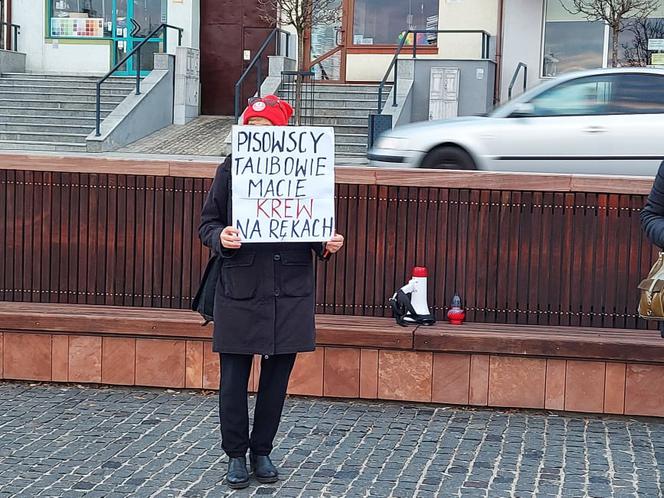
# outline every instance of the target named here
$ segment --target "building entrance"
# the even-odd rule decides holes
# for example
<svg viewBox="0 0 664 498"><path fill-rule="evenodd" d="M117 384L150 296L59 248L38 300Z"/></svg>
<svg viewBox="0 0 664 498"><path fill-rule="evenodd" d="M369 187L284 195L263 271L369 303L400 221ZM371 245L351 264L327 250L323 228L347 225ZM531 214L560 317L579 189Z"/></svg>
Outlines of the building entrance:
<svg viewBox="0 0 664 498"><path fill-rule="evenodd" d="M114 65L121 60L137 45L166 19L166 11L161 0L114 0L114 9L115 14L113 31L114 49ZM153 54L166 51L165 42L162 35L150 39L141 50L141 72L146 73L153 69ZM118 74L134 75L140 69L136 67L136 61L133 56L124 66Z"/></svg>
<svg viewBox="0 0 664 498"><path fill-rule="evenodd" d="M201 0L200 27L201 71L201 101L203 114L222 115L234 115L234 86L272 29L263 18L261 0ZM252 74L244 83L241 98L243 104L247 103L247 98L254 94L257 88L256 77ZM274 44L267 49L262 66L264 77L268 69L267 55L275 53Z"/></svg>
<svg viewBox="0 0 664 498"><path fill-rule="evenodd" d="M62 39L71 38L83 40L104 39L112 41L111 52L111 61L113 66L120 61L137 45L166 19L167 7L166 0L48 0L49 36L54 39ZM165 50L161 32L159 37L153 38L141 49L141 72L147 72L153 68L153 53ZM133 59L121 68L121 75L134 75L138 69Z"/></svg>

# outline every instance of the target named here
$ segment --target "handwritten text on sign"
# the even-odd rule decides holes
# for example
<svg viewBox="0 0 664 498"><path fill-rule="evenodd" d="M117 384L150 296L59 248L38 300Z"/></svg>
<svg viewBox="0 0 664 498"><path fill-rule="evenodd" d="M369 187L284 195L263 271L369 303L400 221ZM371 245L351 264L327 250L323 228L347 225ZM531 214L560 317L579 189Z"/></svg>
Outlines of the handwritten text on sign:
<svg viewBox="0 0 664 498"><path fill-rule="evenodd" d="M234 126L232 137L232 160L233 224L239 231L243 242L303 242L328 241L334 234L334 132L332 128L306 127Z"/></svg>

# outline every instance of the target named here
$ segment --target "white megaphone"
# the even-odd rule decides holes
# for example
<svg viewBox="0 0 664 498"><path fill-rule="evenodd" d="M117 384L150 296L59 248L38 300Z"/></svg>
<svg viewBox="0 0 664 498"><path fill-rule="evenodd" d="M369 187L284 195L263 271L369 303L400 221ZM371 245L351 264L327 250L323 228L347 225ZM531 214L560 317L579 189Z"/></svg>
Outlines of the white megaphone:
<svg viewBox="0 0 664 498"><path fill-rule="evenodd" d="M396 321L400 325L405 326L409 324L432 325L435 323L435 317L430 312L427 300L427 279L428 275L426 267L415 267L413 270L413 275L409 282L396 292L390 300Z"/></svg>

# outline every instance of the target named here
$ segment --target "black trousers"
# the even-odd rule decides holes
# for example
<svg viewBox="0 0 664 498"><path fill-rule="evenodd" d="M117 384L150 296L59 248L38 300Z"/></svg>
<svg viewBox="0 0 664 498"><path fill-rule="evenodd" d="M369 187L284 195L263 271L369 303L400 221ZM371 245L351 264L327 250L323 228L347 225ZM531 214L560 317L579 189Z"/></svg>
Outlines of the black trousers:
<svg viewBox="0 0 664 498"><path fill-rule="evenodd" d="M245 456L248 448L256 455L269 455L273 447L273 441L279 426L289 379L297 353L275 355L267 357L262 356L259 385L255 407L253 430L249 436L249 425L247 392L253 357L252 355L232 354L220 353L221 377L219 401L220 419L223 449L229 457Z"/></svg>

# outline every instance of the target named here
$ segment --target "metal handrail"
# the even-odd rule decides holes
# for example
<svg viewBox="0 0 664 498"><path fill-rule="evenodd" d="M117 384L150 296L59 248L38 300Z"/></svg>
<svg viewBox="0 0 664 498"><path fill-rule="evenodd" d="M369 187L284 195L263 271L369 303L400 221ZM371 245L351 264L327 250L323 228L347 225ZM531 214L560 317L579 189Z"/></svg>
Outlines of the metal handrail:
<svg viewBox="0 0 664 498"><path fill-rule="evenodd" d="M95 135L100 137L101 109L101 84L103 83L132 57L136 55L137 64L136 79L136 87L135 94L140 96L140 84L141 80L140 76L141 60L140 52L141 48L153 38L160 30L164 30L164 43L166 40L167 29L174 29L178 31L178 47L182 42L183 29L166 23L162 23L149 34L135 47L103 77L96 83L96 118Z"/></svg>
<svg viewBox="0 0 664 498"><path fill-rule="evenodd" d="M315 82L315 73L312 69L303 71L295 70L286 70L281 72L281 80L280 87L283 91L280 97L285 100L293 104L294 109L293 122L298 125L303 125L305 120L312 121L315 106L314 102ZM299 93L299 103L298 101L297 80L302 81L302 86Z"/></svg>
<svg viewBox="0 0 664 498"><path fill-rule="evenodd" d="M519 62L511 80L510 84L508 88L508 100L511 100L512 96L512 92L520 71L523 67L523 92L525 92L527 87L527 80L528 66L523 62Z"/></svg>
<svg viewBox="0 0 664 498"><path fill-rule="evenodd" d="M12 42L8 50L18 51L18 35L20 32L20 25L9 23L0 20L0 26L8 26L13 33Z"/></svg>
<svg viewBox="0 0 664 498"><path fill-rule="evenodd" d="M397 91L398 69L397 62L409 34L414 34L412 49L412 58L416 60L417 54L417 34L482 34L482 42L481 59L488 59L490 51L490 34L484 30L409 30L404 32L402 39L397 48L393 58L384 76L379 85L378 98L378 114L382 113L382 99L384 87L390 74L394 67L393 97L393 107L397 107Z"/></svg>
<svg viewBox="0 0 664 498"><path fill-rule="evenodd" d="M286 34L286 43L285 56L289 58L290 33L280 28L274 28L268 35L264 41L256 54L242 74L236 83L234 89L234 110L236 123L240 115L240 102L242 85L253 67L257 65L257 88L259 98L260 96L260 89L262 81L262 58L264 53L271 42L272 38L276 38L275 48L276 55L279 55L281 44L280 39L276 39L281 34Z"/></svg>

